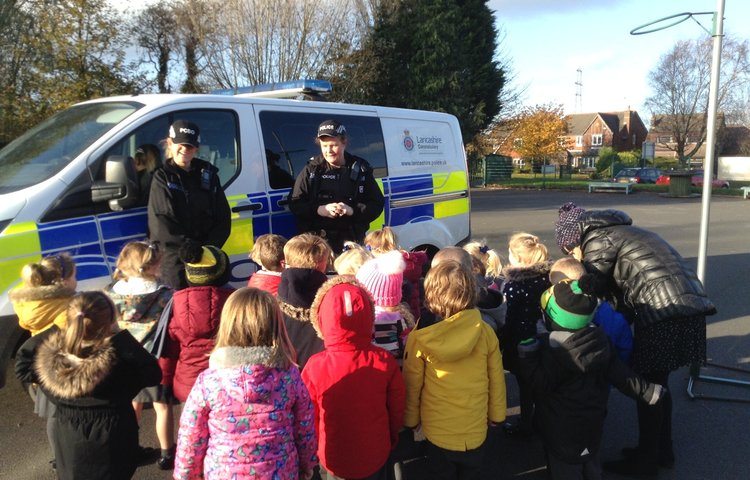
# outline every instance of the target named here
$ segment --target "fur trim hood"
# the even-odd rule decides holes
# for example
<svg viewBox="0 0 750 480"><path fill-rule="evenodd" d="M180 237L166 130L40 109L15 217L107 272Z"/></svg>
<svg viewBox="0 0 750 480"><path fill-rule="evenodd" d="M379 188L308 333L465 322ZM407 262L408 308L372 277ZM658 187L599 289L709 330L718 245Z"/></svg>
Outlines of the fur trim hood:
<svg viewBox="0 0 750 480"><path fill-rule="evenodd" d="M341 275L333 277L324 283L319 289L317 293L310 309L310 321L318 336L325 341L324 331L330 329L321 328L321 316L329 312L320 312L322 302L328 293L335 287L339 285L350 285L361 289L367 296L369 303L367 315L369 315L371 324L374 322L375 314L375 307L371 297L364 286L358 282L355 276L351 275ZM368 344L370 341L372 332L368 338ZM372 324L369 328L372 329Z"/></svg>
<svg viewBox="0 0 750 480"><path fill-rule="evenodd" d="M306 323L310 322L310 308L298 307L290 304L283 301L279 298L277 298L279 306L283 314L292 319L301 322Z"/></svg>
<svg viewBox="0 0 750 480"><path fill-rule="evenodd" d="M232 368L247 365L263 365L270 368L284 368L285 364L281 359L278 351L272 347L261 346L257 347L222 347L218 348L212 352L209 358L209 368L219 369L222 368Z"/></svg>
<svg viewBox="0 0 750 480"><path fill-rule="evenodd" d="M60 331L54 333L42 343L38 350L34 366L36 373L41 385L52 395L64 399L73 399L91 395L95 389L110 373L116 362L116 357L114 348L109 340L92 347L87 356L82 358L64 352L62 348L64 333Z"/></svg>
<svg viewBox="0 0 750 480"><path fill-rule="evenodd" d="M506 282L511 281L521 281L540 276L548 276L553 262L551 261L545 261L529 266L518 267L516 266L507 266L503 269L503 273Z"/></svg>
<svg viewBox="0 0 750 480"><path fill-rule="evenodd" d="M10 301L14 303L32 301L37 301L53 299L73 297L76 293L75 289L69 288L61 284L50 285L35 287L24 287L12 290L9 294Z"/></svg>

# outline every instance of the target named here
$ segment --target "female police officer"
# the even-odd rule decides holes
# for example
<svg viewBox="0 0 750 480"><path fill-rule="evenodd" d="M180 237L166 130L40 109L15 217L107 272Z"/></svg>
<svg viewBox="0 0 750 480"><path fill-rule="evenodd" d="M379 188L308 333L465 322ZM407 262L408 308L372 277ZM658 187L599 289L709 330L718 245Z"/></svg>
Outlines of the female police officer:
<svg viewBox="0 0 750 480"><path fill-rule="evenodd" d="M163 167L156 170L152 181L148 207L148 224L151 241L159 245L164 252L161 272L163 281L178 290L187 286L183 265L178 253L181 246L188 241L195 241L203 245L212 245L220 249L229 236L231 227L230 209L218 176L218 169L204 160L194 158L200 143L200 132L198 126L190 122L179 120L170 125L168 137L165 141L167 161Z"/></svg>
<svg viewBox="0 0 750 480"><path fill-rule="evenodd" d="M335 120L326 120L319 125L316 142L320 145L322 154L312 158L298 176L291 194L289 205L297 221L298 231L315 233L325 238L335 253L341 253L344 241L348 240L362 243L369 224L381 214L384 204L384 197L374 178L371 166L363 159L345 152L347 138L345 126Z"/></svg>

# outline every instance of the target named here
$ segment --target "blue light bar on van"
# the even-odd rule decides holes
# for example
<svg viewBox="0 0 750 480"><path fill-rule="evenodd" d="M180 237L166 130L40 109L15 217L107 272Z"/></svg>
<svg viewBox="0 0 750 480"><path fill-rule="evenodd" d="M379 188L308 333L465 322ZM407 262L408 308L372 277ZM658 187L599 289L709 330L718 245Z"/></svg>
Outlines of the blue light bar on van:
<svg viewBox="0 0 750 480"><path fill-rule="evenodd" d="M313 94L325 95L332 91L331 81L322 80L303 79L291 81L272 83L267 83L230 89L223 89L211 91L212 94L225 95L246 95L270 97L291 97L302 94Z"/></svg>

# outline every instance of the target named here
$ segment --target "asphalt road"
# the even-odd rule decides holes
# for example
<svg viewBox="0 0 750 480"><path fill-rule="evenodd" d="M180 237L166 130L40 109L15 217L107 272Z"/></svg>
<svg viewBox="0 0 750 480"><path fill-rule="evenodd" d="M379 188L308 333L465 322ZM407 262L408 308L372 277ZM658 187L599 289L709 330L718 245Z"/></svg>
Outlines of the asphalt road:
<svg viewBox="0 0 750 480"><path fill-rule="evenodd" d="M560 256L554 242L553 226L559 205L572 200L586 209L615 208L628 212L637 225L656 231L694 264L698 253L701 198L670 198L643 192L635 194L516 190L474 190L472 194L472 229L474 238L483 239L505 257L509 235L517 231L527 231L539 236L556 259ZM717 197L712 201L706 269L706 289L718 308L718 314L708 319L708 355L711 362L750 370L750 298L747 280L750 266L750 202L736 197ZM750 458L746 452L750 441L750 403L689 398L687 392L689 372L683 369L672 374L670 386L674 397L674 444L676 463L674 469L660 471L659 479L681 480L750 479ZM47 446L44 421L32 413L32 403L9 372L9 383L0 393L0 479L43 480L56 478L48 463L52 457ZM545 478L541 446L536 440L523 441L506 438L501 432L490 432L484 479L518 479L541 480ZM634 445L637 437L635 406L632 401L615 391L611 394L603 448L603 459L616 458L621 447ZM719 384L700 382L694 387L694 393L714 396L725 395L750 400L750 388L727 387ZM145 411L141 432L142 444L156 447L152 411ZM134 479L169 479L171 475L151 465L137 469ZM750 381L750 374L704 368L702 374ZM518 413L514 380L508 375L510 415Z"/></svg>

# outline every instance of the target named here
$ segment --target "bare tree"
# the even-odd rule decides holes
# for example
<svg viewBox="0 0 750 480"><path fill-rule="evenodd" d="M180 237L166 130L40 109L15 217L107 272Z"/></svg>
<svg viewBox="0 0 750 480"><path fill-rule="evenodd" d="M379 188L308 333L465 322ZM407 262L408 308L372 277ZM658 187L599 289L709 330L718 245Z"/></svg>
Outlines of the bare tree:
<svg viewBox="0 0 750 480"><path fill-rule="evenodd" d="M171 63L179 57L179 38L174 27L177 14L171 3L157 3L148 6L136 14L133 23L133 31L139 47L145 54L147 63L152 65L156 73L157 88L159 93L170 93L169 77Z"/></svg>
<svg viewBox="0 0 750 480"><path fill-rule="evenodd" d="M232 88L249 84L269 83L311 77L324 69L326 62L340 53L342 48L349 48L363 16L369 15L371 0L195 0L188 0L190 9L201 8L200 14L190 13L192 31L196 41L196 60L203 83L211 87Z"/></svg>
<svg viewBox="0 0 750 480"><path fill-rule="evenodd" d="M646 100L646 105L654 115L660 116L662 128L669 130L673 141L669 143L659 143L664 147L674 151L683 164L698 151L705 141L706 134L712 48L712 38L678 41L670 52L662 56L657 66L649 75L649 82L654 94ZM723 40L721 64L721 77L718 95L718 111L723 112L728 121L733 121L730 117L742 115L747 107L747 85L750 78L749 41L726 36Z"/></svg>

